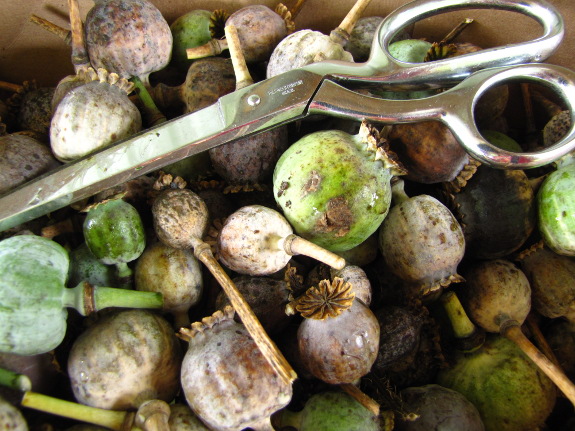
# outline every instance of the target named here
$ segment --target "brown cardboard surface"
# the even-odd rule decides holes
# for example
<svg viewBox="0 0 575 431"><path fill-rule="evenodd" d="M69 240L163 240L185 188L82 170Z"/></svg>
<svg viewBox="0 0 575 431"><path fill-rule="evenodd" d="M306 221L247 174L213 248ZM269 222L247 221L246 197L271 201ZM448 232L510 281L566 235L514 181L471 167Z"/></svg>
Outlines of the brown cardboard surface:
<svg viewBox="0 0 575 431"><path fill-rule="evenodd" d="M28 80L35 79L39 85L55 85L59 79L73 72L68 48L63 41L29 21L29 15L36 14L68 29L67 0L35 0L17 1L1 0L3 13L0 19L0 80L18 83ZM459 39L489 47L526 40L540 35L540 28L537 23L516 13L486 10L470 10L429 18L417 24L414 35L432 40L440 39L463 18L470 17L476 20ZM296 29L311 28L328 32L339 24L353 3L352 0L307 0L296 20ZM170 23L180 15L192 9L209 9L224 8L230 12L255 2L248 0L197 0L192 2L188 0L152 0ZM556 52L547 62L575 68L575 61L572 54L575 48L575 10L572 6L572 0L550 0L552 4L560 11L564 18L566 33L563 43ZM384 16L406 2L395 0L372 0L363 16L377 15ZM80 0L80 9L84 17L93 4L92 0ZM273 7L277 4L277 0L263 0L259 3Z"/></svg>

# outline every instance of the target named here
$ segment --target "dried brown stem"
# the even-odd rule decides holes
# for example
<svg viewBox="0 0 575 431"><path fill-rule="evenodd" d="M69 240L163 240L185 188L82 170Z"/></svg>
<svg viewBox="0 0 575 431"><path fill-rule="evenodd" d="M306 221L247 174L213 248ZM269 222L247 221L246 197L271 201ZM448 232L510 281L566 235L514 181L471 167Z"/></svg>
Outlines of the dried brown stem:
<svg viewBox="0 0 575 431"><path fill-rule="evenodd" d="M461 22L446 35L440 42L440 44L448 44L452 42L456 37L460 35L463 30L470 24L474 21L472 18L466 18Z"/></svg>
<svg viewBox="0 0 575 431"><path fill-rule="evenodd" d="M212 39L204 45L186 49L187 59L197 59L212 56L218 55L228 48L228 43L226 39Z"/></svg>
<svg viewBox="0 0 575 431"><path fill-rule="evenodd" d="M291 18L294 20L301 10L306 0L297 0L296 2L289 10L291 14Z"/></svg>
<svg viewBox="0 0 575 431"><path fill-rule="evenodd" d="M238 314L247 330L266 359L275 371L283 380L289 384L298 377L291 366L277 347L269 337L250 307L233 282L214 257L209 245L198 238L193 238L193 249L195 257L202 262L206 266L222 287L233 307Z"/></svg>
<svg viewBox="0 0 575 431"><path fill-rule="evenodd" d="M295 255L299 254L313 258L328 265L333 268L338 269L342 269L345 267L346 263L345 259L340 256L296 235L292 234L283 239L283 247L286 253L290 255Z"/></svg>
<svg viewBox="0 0 575 431"><path fill-rule="evenodd" d="M559 367L558 367L548 358L524 335L518 322L514 321L510 321L503 325L500 331L502 335L512 341L540 368L556 385L571 402L575 406L575 386Z"/></svg>
<svg viewBox="0 0 575 431"><path fill-rule="evenodd" d="M236 90L238 90L248 86L254 83L253 79L248 69L241 47L240 41L236 27L232 25L228 25L224 29L230 55L236 79Z"/></svg>
<svg viewBox="0 0 575 431"><path fill-rule="evenodd" d="M72 32L49 21L34 14L30 14L29 20L62 39L67 45L71 44L72 38Z"/></svg>
<svg viewBox="0 0 575 431"><path fill-rule="evenodd" d="M353 7L350 10L338 27L331 32L330 37L333 41L337 43L344 44L349 38L350 34L358 20L362 15L364 11L369 4L371 0L357 0Z"/></svg>
<svg viewBox="0 0 575 431"><path fill-rule="evenodd" d="M527 318L525 322L537 346L556 366L560 368L559 362L552 349L548 343L539 326L533 314L530 313Z"/></svg>
<svg viewBox="0 0 575 431"><path fill-rule="evenodd" d="M356 386L352 384L342 384L339 385L342 390L352 397L370 411L375 415L373 416L379 416L380 410L380 405L374 400L362 391Z"/></svg>
<svg viewBox="0 0 575 431"><path fill-rule="evenodd" d="M525 112L526 130L527 133L532 134L536 129L535 122L535 118L534 114L531 94L528 83L521 83L520 85L523 103Z"/></svg>
<svg viewBox="0 0 575 431"><path fill-rule="evenodd" d="M563 108L545 96L539 91L530 88L530 95L531 99L539 105L545 112L549 118L551 118L557 115L562 112Z"/></svg>
<svg viewBox="0 0 575 431"><path fill-rule="evenodd" d="M68 0L69 12L69 17L71 25L71 52L72 63L77 74L81 69L87 69L90 65L89 59L85 44L83 24L80 13L78 2L77 0Z"/></svg>
<svg viewBox="0 0 575 431"><path fill-rule="evenodd" d="M21 85L12 83L4 81L0 81L0 90L5 90L10 92L17 93L23 90L25 86Z"/></svg>

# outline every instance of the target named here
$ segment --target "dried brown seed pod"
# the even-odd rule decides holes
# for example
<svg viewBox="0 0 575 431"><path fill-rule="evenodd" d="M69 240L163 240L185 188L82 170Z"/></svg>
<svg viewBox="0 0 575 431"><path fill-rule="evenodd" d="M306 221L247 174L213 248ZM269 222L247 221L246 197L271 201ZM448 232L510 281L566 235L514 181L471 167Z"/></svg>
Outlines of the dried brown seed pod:
<svg viewBox="0 0 575 431"><path fill-rule="evenodd" d="M200 300L203 289L202 273L200 264L191 250L172 248L160 242L156 242L148 246L137 260L134 271L134 281L136 290L145 291L153 291L162 293L164 301L163 309L175 316L175 327L178 328L189 325L188 310Z"/></svg>
<svg viewBox="0 0 575 431"><path fill-rule="evenodd" d="M231 14L227 20L226 25L233 25L237 28L240 41L245 58L247 63L254 63L268 60L273 50L281 40L288 35L288 27L285 21L280 15L264 5L250 5L242 8Z"/></svg>
<svg viewBox="0 0 575 431"><path fill-rule="evenodd" d="M344 283L337 278L332 281L326 281L313 288L306 300L304 306L305 313L311 316L329 316L331 311L343 308L344 303L349 307L338 314L321 320L312 318L305 319L299 326L297 337L301 360L307 370L317 378L331 384L352 383L369 372L377 356L380 333L380 326L373 312L360 301L350 301L349 283Z"/></svg>
<svg viewBox="0 0 575 431"><path fill-rule="evenodd" d="M465 255L465 239L463 231L458 221L448 208L432 196L423 194L409 198L403 190L403 181L399 180L393 186L395 204L382 224L379 231L379 243L381 251L388 268L396 275L424 295L453 283L464 280L457 273L457 267Z"/></svg>
<svg viewBox="0 0 575 431"><path fill-rule="evenodd" d="M397 124L390 127L387 137L389 141L391 150L395 152L401 162L407 170L406 178L416 182L427 184L451 181L458 175L469 161L468 155L446 126L436 121L427 121L411 124Z"/></svg>
<svg viewBox="0 0 575 431"><path fill-rule="evenodd" d="M235 77L232 65L229 59L218 57L211 57L195 61L188 69L184 83L178 86L171 86L161 83L152 88L151 93L159 108L173 110L177 113L194 112L215 103L220 97L235 90Z"/></svg>
<svg viewBox="0 0 575 431"><path fill-rule="evenodd" d="M533 308L542 315L552 319L563 317L575 324L575 261L570 257L555 253L540 242L522 253L519 257L520 267L527 277L530 283L532 295Z"/></svg>
<svg viewBox="0 0 575 431"><path fill-rule="evenodd" d="M96 0L96 4L88 12L85 23L86 44L91 63L96 68L104 68L125 78L138 77L149 86L148 78L150 73L162 69L169 63L173 41L172 34L168 24L158 9L150 2L146 0Z"/></svg>
<svg viewBox="0 0 575 431"><path fill-rule="evenodd" d="M416 315L413 311L403 306L387 305L373 311L380 325L380 337L378 354L373 366L372 371L383 373L387 370L393 367L401 369L405 364L418 349L420 345L421 332L423 324L423 320L421 315Z"/></svg>
<svg viewBox="0 0 575 431"><path fill-rule="evenodd" d="M68 360L68 372L75 398L83 404L106 409L121 410L138 407L145 401L153 399L171 401L179 390L179 375L182 353L180 347L171 327L165 319L149 311L143 310L127 310L108 315L91 326L76 339L71 349Z"/></svg>
<svg viewBox="0 0 575 431"><path fill-rule="evenodd" d="M15 133L15 134L0 136L0 194L5 192L27 181L53 169L60 165L51 152L50 148L33 138L28 136Z"/></svg>
<svg viewBox="0 0 575 431"><path fill-rule="evenodd" d="M192 240L202 238L207 228L208 222L208 211L205 202L196 194L188 189L165 189L155 198L152 208L155 232L160 240L165 244L175 248L191 248L193 244Z"/></svg>
<svg viewBox="0 0 575 431"><path fill-rule="evenodd" d="M188 403L201 420L211 428L223 431L239 430L249 427L255 430L272 430L270 416L290 402L292 395L292 387L280 378L265 359L243 325L233 320L233 308L227 307L222 311L217 311L211 316L193 324L191 329L180 329L180 335L190 343L182 364L181 385Z"/></svg>
<svg viewBox="0 0 575 431"><path fill-rule="evenodd" d="M288 131L286 127L279 127L265 132L216 147L209 150L209 156L215 171L230 184L253 184L262 183L270 179L277 160L289 145L288 138Z"/></svg>
<svg viewBox="0 0 575 431"><path fill-rule="evenodd" d="M26 92L23 96L19 108L17 119L17 124L20 130L30 130L38 133L42 135L48 136L52 114L51 102L55 91L55 87L42 87Z"/></svg>
<svg viewBox="0 0 575 431"><path fill-rule="evenodd" d="M494 259L503 257L519 249L525 242L534 229L536 221L536 210L534 193L525 172L521 170L505 170L495 169L482 164L467 180L461 182L457 179L450 183L444 183L444 189L452 191L446 192L446 203L463 227L466 245L466 256L482 259Z"/></svg>
<svg viewBox="0 0 575 431"><path fill-rule="evenodd" d="M354 265L347 265L341 270L330 269L331 279L336 277L341 278L346 282L349 282L353 287L355 298L361 300L365 305L369 307L371 303L372 291L371 283L365 271L360 266Z"/></svg>

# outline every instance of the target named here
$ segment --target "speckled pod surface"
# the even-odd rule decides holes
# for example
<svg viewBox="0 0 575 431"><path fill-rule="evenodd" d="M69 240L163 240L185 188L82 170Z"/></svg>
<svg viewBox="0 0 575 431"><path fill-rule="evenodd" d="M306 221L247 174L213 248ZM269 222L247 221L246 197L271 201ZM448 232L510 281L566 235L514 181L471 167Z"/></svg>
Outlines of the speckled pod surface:
<svg viewBox="0 0 575 431"><path fill-rule="evenodd" d="M158 9L151 2L144 0L98 0L94 6L88 13L85 24L86 44L92 65L96 68L102 67L109 71L118 73L121 77L128 78L135 76L146 79L151 72L160 70L168 64L170 60L173 41L172 34L168 24Z"/></svg>

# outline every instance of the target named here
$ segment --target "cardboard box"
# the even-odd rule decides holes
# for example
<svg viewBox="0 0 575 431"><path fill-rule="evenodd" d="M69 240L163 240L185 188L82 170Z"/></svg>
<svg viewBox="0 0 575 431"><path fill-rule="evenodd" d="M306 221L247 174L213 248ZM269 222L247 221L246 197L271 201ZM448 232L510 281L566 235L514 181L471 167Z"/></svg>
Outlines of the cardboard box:
<svg viewBox="0 0 575 431"><path fill-rule="evenodd" d="M3 2L3 13L0 19L0 80L18 83L33 79L41 86L55 85L59 79L74 72L70 61L70 51L63 41L29 21L30 14L36 14L68 29L67 0L28 0L24 2L5 1ZM523 41L540 35L540 26L534 21L516 13L490 10L472 10L450 13L424 20L416 25L414 37L425 37L429 40L440 39L464 17L474 17L475 21L459 39L487 47ZM307 0L295 21L297 29L313 28L325 32L337 27L354 2L350 0ZM223 8L231 12L254 2L249 0L196 0L192 2L185 0L152 0L171 24L178 16L192 9L211 9ZM564 17L566 31L564 41L556 52L547 62L575 68L575 60L572 54L575 49L575 10L571 0L549 0ZM372 0L363 16L377 15L385 16L397 7L408 2L402 0ZM93 4L93 0L80 0L80 9L84 17ZM274 0L263 0L259 3L273 7L279 2ZM295 0L285 1L288 8Z"/></svg>

